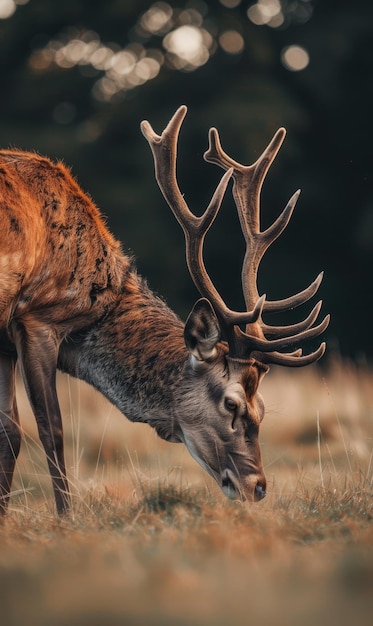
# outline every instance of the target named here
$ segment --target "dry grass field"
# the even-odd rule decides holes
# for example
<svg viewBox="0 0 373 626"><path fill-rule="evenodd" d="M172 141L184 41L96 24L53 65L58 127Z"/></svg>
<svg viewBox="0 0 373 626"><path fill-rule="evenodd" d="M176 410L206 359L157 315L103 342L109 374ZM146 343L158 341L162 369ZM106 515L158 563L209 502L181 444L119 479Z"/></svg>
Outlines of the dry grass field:
<svg viewBox="0 0 373 626"><path fill-rule="evenodd" d="M293 372L273 368L261 386L268 411L261 431L262 450L268 483L268 497L258 504L246 505L227 501L212 480L199 468L181 445L163 443L148 426L130 424L94 391L78 382L62 376L58 383L63 411L69 472L74 502L72 517L56 519L46 464L36 436L35 426L21 387L18 394L24 437L9 514L0 527L0 626L112 626L116 625L151 626L275 626L371 625L373 612L373 458L373 372L337 361L325 371L315 366Z"/></svg>

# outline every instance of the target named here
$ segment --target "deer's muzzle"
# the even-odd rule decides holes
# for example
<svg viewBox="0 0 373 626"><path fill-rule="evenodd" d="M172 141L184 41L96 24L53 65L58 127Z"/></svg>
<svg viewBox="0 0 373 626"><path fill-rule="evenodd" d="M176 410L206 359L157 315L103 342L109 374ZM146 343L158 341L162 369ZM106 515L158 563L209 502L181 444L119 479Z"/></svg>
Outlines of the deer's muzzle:
<svg viewBox="0 0 373 626"><path fill-rule="evenodd" d="M221 479L221 487L224 494L231 499L238 499L242 501L261 501L266 495L266 480L263 474L258 475L254 474L251 475L242 480L237 477L232 470L227 469L222 472Z"/></svg>

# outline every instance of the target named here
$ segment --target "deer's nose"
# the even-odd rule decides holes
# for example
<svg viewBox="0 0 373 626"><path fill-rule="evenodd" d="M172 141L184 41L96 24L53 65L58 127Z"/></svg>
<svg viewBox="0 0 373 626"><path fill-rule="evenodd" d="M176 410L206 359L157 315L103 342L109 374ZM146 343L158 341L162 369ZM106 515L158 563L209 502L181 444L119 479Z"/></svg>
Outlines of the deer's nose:
<svg viewBox="0 0 373 626"><path fill-rule="evenodd" d="M254 497L256 501L263 499L266 495L266 485L265 480L262 480L257 482L256 487L255 485Z"/></svg>

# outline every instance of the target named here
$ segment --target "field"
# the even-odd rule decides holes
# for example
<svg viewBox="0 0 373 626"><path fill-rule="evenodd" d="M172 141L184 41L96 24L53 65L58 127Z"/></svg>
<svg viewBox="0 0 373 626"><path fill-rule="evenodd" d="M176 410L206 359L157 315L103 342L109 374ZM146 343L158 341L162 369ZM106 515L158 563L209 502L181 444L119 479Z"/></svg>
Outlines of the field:
<svg viewBox="0 0 373 626"><path fill-rule="evenodd" d="M268 483L268 498L257 504L246 505L228 501L213 482L197 465L181 445L163 443L148 426L130 424L99 395L81 383L63 376L59 381L59 393L63 410L69 473L73 494L73 515L69 518L57 520L44 457L38 442L32 417L21 386L18 393L24 436L9 514L0 527L0 620L2 626L112 626L117 625L153 626L254 626L371 625L373 610L373 383L373 373L367 369L336 361L326 371L314 366L296 372L273 368L261 386L267 410L261 433L262 451Z"/></svg>

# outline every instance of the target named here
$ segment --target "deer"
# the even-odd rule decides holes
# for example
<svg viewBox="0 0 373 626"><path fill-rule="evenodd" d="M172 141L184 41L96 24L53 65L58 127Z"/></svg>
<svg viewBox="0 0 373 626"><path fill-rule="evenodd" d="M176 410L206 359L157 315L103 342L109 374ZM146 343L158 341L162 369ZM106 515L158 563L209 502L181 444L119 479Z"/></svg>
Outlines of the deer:
<svg viewBox="0 0 373 626"><path fill-rule="evenodd" d="M322 279L322 272L306 289L284 299L271 301L257 291L257 271L264 253L286 228L299 195L297 190L273 225L260 231L260 194L263 181L285 137L285 129L280 128L256 162L248 167L233 160L222 148L217 129L209 130L209 147L203 158L225 170L206 210L198 217L190 210L179 187L176 172L178 135L188 108L181 105L159 136L146 120L140 126L154 157L156 183L184 232L188 270L201 297L195 303L185 323L148 286L147 282L138 274L132 257L122 251L120 244L109 231L97 206L81 189L66 166L35 153L13 150L0 150L0 512L7 513L12 481L22 436L15 391L16 372L18 368L30 402L50 472L57 515L71 512L71 498L64 456L63 427L56 386L57 370L87 382L100 392L131 421L149 424L163 440L184 444L194 459L213 477L228 498L252 502L263 500L267 492L259 442L259 428L264 416L264 402L257 388L271 364L294 367L315 363L325 352L325 341L313 352L304 355L299 344L323 334L329 323L329 314L319 323L321 300L303 321L286 326L270 326L262 319L269 313L285 311L304 304L316 294ZM246 246L242 268L243 312L230 309L218 292L204 264L203 248L205 236L213 223L232 179L234 200Z"/></svg>

